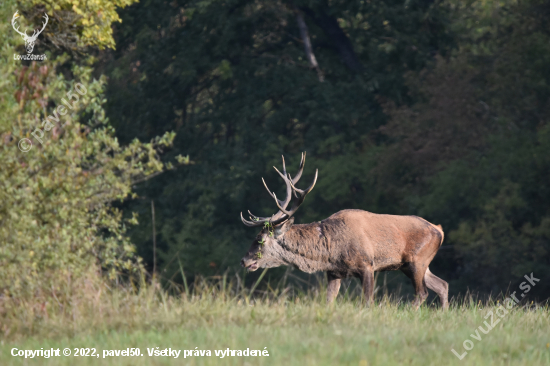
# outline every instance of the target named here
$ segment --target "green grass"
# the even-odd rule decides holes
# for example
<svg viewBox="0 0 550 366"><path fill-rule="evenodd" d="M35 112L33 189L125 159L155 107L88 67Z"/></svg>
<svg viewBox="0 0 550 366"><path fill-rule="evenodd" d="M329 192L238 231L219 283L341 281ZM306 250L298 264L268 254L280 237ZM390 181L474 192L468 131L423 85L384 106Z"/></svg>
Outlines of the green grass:
<svg viewBox="0 0 550 366"><path fill-rule="evenodd" d="M73 294L53 303L38 301L4 305L0 318L3 335L1 342L0 365L322 365L550 365L550 312L548 306L516 307L503 317L496 327L487 334L480 333L481 341L473 340L470 335L484 322L486 313L497 308L496 304L470 301L452 304L450 310L445 312L429 304L415 311L405 303L385 298L368 308L363 306L357 297L339 298L335 304L328 306L324 303L322 291L290 295L293 291L270 290L252 298L247 290L239 289L223 281L195 284L187 295L174 296L150 286L141 291L111 290L98 283L73 289ZM20 349L61 348L95 348L101 357L63 357L27 359L9 355L13 347ZM178 359L163 357L149 357L146 349L155 347L182 350L199 349L212 351L212 357L183 357L183 350ZM265 349L269 350L269 357L215 357L214 349ZM144 356L102 358L102 350L123 349L139 347ZM461 361L450 351L464 352L462 344L467 339L472 340L474 347Z"/></svg>

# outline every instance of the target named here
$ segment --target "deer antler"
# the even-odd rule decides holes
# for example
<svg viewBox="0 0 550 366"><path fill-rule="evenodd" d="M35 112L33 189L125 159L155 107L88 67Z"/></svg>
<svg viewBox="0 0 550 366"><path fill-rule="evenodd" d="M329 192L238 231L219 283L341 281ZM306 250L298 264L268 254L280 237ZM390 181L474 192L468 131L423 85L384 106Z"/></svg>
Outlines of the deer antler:
<svg viewBox="0 0 550 366"><path fill-rule="evenodd" d="M313 183L306 190L300 190L294 186L300 179L304 169L306 153L302 153L302 157L299 170L293 180L286 170L284 158L282 158L283 162L283 174L275 167L274 167L277 172L285 182L287 194L285 199L282 201L277 198L274 192L271 192L262 178L265 187L270 195L274 199L279 210L276 214L269 218L267 217L258 217L249 212L251 221L245 220L243 217L241 211L241 219L245 225L250 227L263 226L265 222L269 222L272 225L277 225L289 219L297 210L304 200L306 195L312 190L316 182L318 174L318 169L316 171ZM291 200L292 196L292 191L298 200L293 206L291 210L287 211L287 207Z"/></svg>
<svg viewBox="0 0 550 366"><path fill-rule="evenodd" d="M12 22L11 23L14 30L18 33L25 38L29 38L29 37L26 33L27 29L23 34L20 30L19 32L19 27L16 28L16 24L15 23L17 18L19 17L18 12L19 11L16 11L12 18Z"/></svg>

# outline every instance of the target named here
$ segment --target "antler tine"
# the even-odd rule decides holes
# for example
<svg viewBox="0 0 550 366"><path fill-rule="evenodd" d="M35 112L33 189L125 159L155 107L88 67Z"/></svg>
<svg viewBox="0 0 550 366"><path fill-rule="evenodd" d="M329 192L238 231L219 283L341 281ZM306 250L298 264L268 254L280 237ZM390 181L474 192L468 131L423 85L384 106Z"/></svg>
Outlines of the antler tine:
<svg viewBox="0 0 550 366"><path fill-rule="evenodd" d="M287 172L284 157L282 156L283 170L282 174L275 166L274 168L284 181L286 185L286 197L283 201L278 199L275 192L270 191L264 179L262 179L264 186L270 195L275 201L279 211L274 215L269 218L265 217L258 217L254 215L249 211L248 212L252 221L245 220L241 211L241 221L247 226L251 227L262 226L265 222L269 222L272 225L277 225L289 219L297 210L303 202L307 194L312 190L316 183L318 176L318 171L316 168L315 176L312 184L307 189L303 190L296 188L295 185L301 177L302 175L305 164L306 153L304 152L302 155L298 172L293 179ZM291 210L287 210L287 207L291 200L292 196L292 191L298 200L293 206Z"/></svg>
<svg viewBox="0 0 550 366"><path fill-rule="evenodd" d="M287 220L294 215L294 214L303 202L307 194L312 190L316 183L318 176L318 168L316 171L314 179L312 183L309 187L304 190L298 189L293 185L298 181L302 174L305 163L305 151L302 155L302 158L299 170L297 175L293 180L288 173L287 176L289 176L285 180L291 188L298 200L293 206L291 210L287 210L285 205L282 207L278 205L279 210L283 215L275 218L275 220L270 221L272 225L276 225ZM280 175L282 173L278 172Z"/></svg>
<svg viewBox="0 0 550 366"><path fill-rule="evenodd" d="M294 185L298 182L302 175L305 164L305 162L306 152L303 152L301 158L300 167L299 165L299 170L294 178L293 179L289 173L287 173L288 178L291 180L292 185ZM297 198L299 198L295 190L294 192L294 196Z"/></svg>
<svg viewBox="0 0 550 366"><path fill-rule="evenodd" d="M242 222L247 226L250 227L255 227L264 225L264 221L254 221L256 222L249 221L243 218L242 211L240 214Z"/></svg>
<svg viewBox="0 0 550 366"><path fill-rule="evenodd" d="M298 182L302 175L305 164L305 162L306 152L303 152L301 158L301 160L298 172L297 173L291 183L295 185Z"/></svg>
<svg viewBox="0 0 550 366"><path fill-rule="evenodd" d="M289 174L287 174L289 179L291 182L291 186L293 186L292 179L291 175ZM294 195L297 199L298 197L297 193L295 189L293 189L293 190Z"/></svg>
<svg viewBox="0 0 550 366"><path fill-rule="evenodd" d="M286 207L283 207L278 203L282 201L278 201L280 200L276 199L276 195L275 198L275 199L277 206L281 212L282 212L287 215L291 215L290 214L286 209ZM273 194L275 195L275 193Z"/></svg>
<svg viewBox="0 0 550 366"><path fill-rule="evenodd" d="M276 225L290 218L297 210L303 202L307 194L312 190L316 183L318 176L318 169L316 169L315 177L313 182L307 189L303 190L298 189L292 185L294 192L299 194L298 200L299 201L295 203L290 211L286 211L282 212L286 215L286 217L281 217L276 220L271 222L272 225Z"/></svg>
<svg viewBox="0 0 550 366"><path fill-rule="evenodd" d="M273 194L268 187L263 177L262 176L262 181L264 185L264 186L270 195L271 197L275 199L275 196L274 198Z"/></svg>
<svg viewBox="0 0 550 366"><path fill-rule="evenodd" d="M301 195L299 196L304 196L308 194L313 188L316 183L318 176L318 169L316 169L316 171L313 183L307 188L304 190L303 190L296 188L291 182L291 186L295 193L297 193Z"/></svg>
<svg viewBox="0 0 550 366"><path fill-rule="evenodd" d="M281 201L277 199L274 192L270 191L270 190L267 186L264 179L262 177L262 179L264 186L272 198L275 199L278 204L276 205L284 205L284 201Z"/></svg>
<svg viewBox="0 0 550 366"><path fill-rule="evenodd" d="M261 221L267 221L271 218L269 217L260 217L255 215L250 212L250 210L248 210L249 216L250 214L251 219L255 220L254 221L260 220ZM258 219L256 220L253 219Z"/></svg>
<svg viewBox="0 0 550 366"><path fill-rule="evenodd" d="M285 180L286 178L286 173L285 169L283 169L284 173L284 174L279 171L274 165L273 167L281 177Z"/></svg>
<svg viewBox="0 0 550 366"><path fill-rule="evenodd" d="M291 184L290 180L286 177L286 168L284 164L284 158L283 161L283 170L284 174L282 173L275 167L274 168L281 177L285 182L286 186L286 197L284 201L277 200L277 199L273 192L272 198L273 197L278 203L277 205L278 207L282 206L286 211L286 208L290 202L290 201L292 197L292 191Z"/></svg>

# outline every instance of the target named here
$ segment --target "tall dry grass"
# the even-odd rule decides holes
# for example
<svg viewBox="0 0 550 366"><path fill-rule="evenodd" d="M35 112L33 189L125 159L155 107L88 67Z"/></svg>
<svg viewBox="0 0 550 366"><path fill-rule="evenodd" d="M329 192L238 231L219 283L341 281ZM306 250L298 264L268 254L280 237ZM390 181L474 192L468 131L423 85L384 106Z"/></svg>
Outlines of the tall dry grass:
<svg viewBox="0 0 550 366"><path fill-rule="evenodd" d="M417 318L421 314L445 314L446 318L466 312L476 314L482 310L498 306L504 297L483 300L471 294L459 298L451 299L450 311L442 312L438 303L427 303L417 313L411 308L407 299L389 295L383 287L377 287L378 296L373 306L367 308L363 303L360 287L350 286L342 289L335 304L326 306L326 283L318 279L319 285L305 289L288 283L286 276L275 284L263 282L265 270L251 287L245 287L242 274L226 274L209 278L197 277L193 283L177 284L168 280L163 285L155 278L147 279L144 273L139 276L113 282L106 281L96 270L78 279L67 278L59 280L55 288L45 289L23 298L0 297L0 338L12 341L33 336L51 338L89 334L108 331L160 330L181 326L195 326L213 324L245 324L257 315L263 324L285 325L300 320L306 323L320 320L333 321L346 318L361 321L373 317L389 318L404 317L410 320ZM517 311L542 313L548 319L548 304L537 304L531 303L518 307Z"/></svg>

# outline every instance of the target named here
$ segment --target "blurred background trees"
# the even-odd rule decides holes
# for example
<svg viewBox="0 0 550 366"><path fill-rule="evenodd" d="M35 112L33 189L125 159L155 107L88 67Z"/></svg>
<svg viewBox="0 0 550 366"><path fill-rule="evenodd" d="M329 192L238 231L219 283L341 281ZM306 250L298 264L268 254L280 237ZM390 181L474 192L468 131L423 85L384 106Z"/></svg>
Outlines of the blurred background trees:
<svg viewBox="0 0 550 366"><path fill-rule="evenodd" d="M357 208L379 213L417 215L444 226L446 241L432 265L432 271L450 282L453 294L471 289L487 293L502 291L531 271L541 281L536 290L545 297L550 296L550 190L547 183L550 173L550 27L550 2L541 0L417 1L164 1L144 0L117 11L122 22L114 24L113 39L87 45L86 26L75 10L75 42L65 44L53 35L56 24L40 46L55 55L67 58L54 69L61 76L77 64L92 68L95 81L106 80L104 113L123 146L137 139L144 144L168 132L175 132L174 145L161 156L166 163L181 155L189 155L191 164L133 186L137 199L114 204L129 218L137 211L140 223L127 232L148 269L153 269L151 201L155 202L158 268L163 279L179 276L181 263L189 276L219 274L230 268L238 269L239 260L256 233L240 224L239 211L270 215L276 209L260 181L263 176L272 189L283 189L271 166L280 164L280 155L285 154L291 170L297 168L301 151L307 151L306 182L319 167L319 181L295 219L299 224L320 220L343 208ZM308 60L297 17L304 19L318 68L314 68ZM37 2L27 6L29 14L42 6ZM20 152L9 145L10 153L20 158ZM99 15L89 21L107 21ZM20 66L12 63L8 75ZM112 8L98 8L92 15Z"/></svg>
<svg viewBox="0 0 550 366"><path fill-rule="evenodd" d="M447 21L445 8L431 3L379 3L355 2L325 3L292 3L265 1L241 2L210 1L204 2L141 3L121 13L122 23L116 28L117 50L106 54L97 72L110 76L107 111L122 141L138 137L145 140L164 131L177 131L173 152L191 156L195 165L165 175L138 188L138 194L158 203L160 266L169 278L179 271L178 256L189 273L214 274L236 265L254 235L240 223L239 212L248 209L268 216L274 208L259 178L279 183L271 167L279 162L283 152L292 166L297 168L300 151L308 151L307 175L312 175L313 168L320 168L320 180L297 219L300 223L322 219L342 208L362 208L396 213L390 193L374 191L374 178L371 172L375 161L371 157L387 139L376 131L388 121L379 100L394 100L398 103L411 102L403 74L408 70L420 71L430 63L436 54L447 54L454 41L444 25ZM320 81L317 70L310 69L296 18L297 11L303 15L324 81ZM151 220L146 218L132 236L145 258L152 258ZM129 205L143 217L150 216L149 202Z"/></svg>

